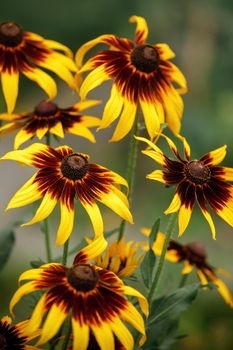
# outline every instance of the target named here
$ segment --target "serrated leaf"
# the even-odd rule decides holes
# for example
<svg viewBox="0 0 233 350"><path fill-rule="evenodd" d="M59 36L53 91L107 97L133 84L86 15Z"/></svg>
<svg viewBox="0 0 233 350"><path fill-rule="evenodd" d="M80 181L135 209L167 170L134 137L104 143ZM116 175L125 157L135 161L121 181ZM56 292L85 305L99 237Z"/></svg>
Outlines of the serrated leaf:
<svg viewBox="0 0 233 350"><path fill-rule="evenodd" d="M177 318L181 312L185 311L192 303L194 301L201 286L201 283L195 283L181 288L170 294L154 300L151 306L151 313L148 321L148 325L152 324L159 321L170 318ZM154 310L154 315L153 313Z"/></svg>
<svg viewBox="0 0 233 350"><path fill-rule="evenodd" d="M160 225L160 219L157 219L154 224L152 228L151 233L149 237L149 246L151 250L155 241L156 240Z"/></svg>
<svg viewBox="0 0 233 350"><path fill-rule="evenodd" d="M0 231L0 270L4 267L8 260L12 251L15 242L14 227L16 225L13 225L10 229L10 227Z"/></svg>
<svg viewBox="0 0 233 350"><path fill-rule="evenodd" d="M155 274L153 274L155 266L156 261L156 257L152 249L149 249L147 253L146 253L142 262L140 266L140 271L145 285L148 289L150 287L152 282L153 276Z"/></svg>

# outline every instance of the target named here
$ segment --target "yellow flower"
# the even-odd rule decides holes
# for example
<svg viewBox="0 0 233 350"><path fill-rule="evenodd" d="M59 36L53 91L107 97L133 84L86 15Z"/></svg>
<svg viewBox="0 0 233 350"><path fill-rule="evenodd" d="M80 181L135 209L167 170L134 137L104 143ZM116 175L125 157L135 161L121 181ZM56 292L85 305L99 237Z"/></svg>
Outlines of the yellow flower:
<svg viewBox="0 0 233 350"><path fill-rule="evenodd" d="M133 337L124 322L128 323L139 331L143 335L145 335L144 321L141 315L126 296L136 297L143 312L148 316L148 303L141 293L131 287L124 285L122 281L112 272L93 265L88 264L88 260L93 259L106 248L107 243L102 236L79 252L74 260L73 266L69 268L59 263L51 263L44 265L37 269L33 269L26 271L20 276L19 280L28 282L19 287L12 299L10 305L11 312L17 302L24 296L34 291L45 291L35 307L29 322L28 331L34 332L41 327L41 336L38 342L38 345L44 344L56 335L69 313L71 313L73 344L73 349L78 349L87 350L90 338L90 334L93 334L99 346L103 350L114 349L114 335L118 338L126 350L131 350L134 346L134 342Z"/></svg>
<svg viewBox="0 0 233 350"><path fill-rule="evenodd" d="M99 126L101 120L91 115L82 115L80 111L100 103L100 101L91 100L89 101L83 101L75 104L75 105L65 108L61 108L56 104L50 101L41 101L32 112L19 114L0 114L0 120L6 120L9 122L0 128L0 136L7 134L15 130L20 129L20 130L16 135L14 144L14 148L17 149L25 142L35 136L41 139L48 133L50 133L59 137L64 138L64 133L68 133L84 137L90 141L95 143L95 137L88 128Z"/></svg>
<svg viewBox="0 0 233 350"><path fill-rule="evenodd" d="M31 345L27 345L28 341L29 342L40 334L40 330L37 330L33 332L28 333L27 329L28 325L28 320L20 322L14 325L12 323L11 317L5 316L0 320L0 349L5 350L38 350L40 349L36 347Z"/></svg>
<svg viewBox="0 0 233 350"><path fill-rule="evenodd" d="M74 200L76 196L79 200L87 212L92 222L96 237L103 234L103 223L101 213L95 201L96 199L111 209L124 219L133 224L133 221L126 195L120 191L119 185L128 186L126 180L116 173L97 164L89 163L89 156L81 153L74 153L71 147L65 146L61 146L55 149L42 144L36 143L23 150L11 151L0 159L15 160L24 164L38 168L40 169L18 190L9 203L7 209L12 208L20 207L41 199L43 199L34 217L27 223L21 226L33 224L46 218L50 215L59 200L61 208L61 219L57 234L57 239L56 243L60 245L67 241L72 231L74 219Z"/></svg>
<svg viewBox="0 0 233 350"><path fill-rule="evenodd" d="M193 269L196 271L198 277L203 285L207 285L209 281L217 286L217 290L222 297L229 306L233 308L233 296L229 289L226 285L222 280L218 278L217 274L219 273L224 275L228 275L222 269L214 267L207 261L207 253L205 248L203 244L199 242L194 242L187 244L183 245L174 240L170 240L166 254L166 259L173 263L183 263L184 267L182 273L183 274L187 274L191 273ZM165 235L161 232L157 234L157 238L153 245L153 250L156 255L161 255L162 250L165 239Z"/></svg>
<svg viewBox="0 0 233 350"><path fill-rule="evenodd" d="M24 31L18 24L11 22L5 22L0 25L0 70L3 93L6 101L8 114L14 110L18 94L19 73L21 73L29 79L35 81L47 94L50 99L54 98L57 93L57 88L54 79L38 67L41 67L50 70L63 80L72 88L74 88L74 79L72 73L76 71L76 67L72 59L72 53L67 47L55 41L46 39L34 33ZM56 51L56 49L65 53L65 55Z"/></svg>
<svg viewBox="0 0 233 350"><path fill-rule="evenodd" d="M143 254L137 255L138 251L139 243L134 243L131 241L125 243L123 239L119 242L115 241L111 245L103 254L96 257L95 260L95 264L103 269L107 269L113 272L120 278L125 278L131 276L135 272L139 265Z"/></svg>
<svg viewBox="0 0 233 350"><path fill-rule="evenodd" d="M232 227L233 225L233 186L226 181L233 181L233 168L223 167L217 165L225 158L226 152L226 146L223 146L202 156L199 160L190 160L190 148L184 137L179 136L183 143L185 158L181 156L172 140L164 135L160 135L165 138L169 146L176 158L176 160L169 158L162 152L160 148L145 138L137 137L136 138L148 144L150 148L141 152L150 157L163 167L165 170L156 170L147 176L148 179L158 181L168 186L177 185L175 195L165 214L169 214L178 211L179 236L183 234L189 223L194 205L197 202L203 214L210 226L213 239L216 235L214 224L208 209L209 207Z"/></svg>
<svg viewBox="0 0 233 350"><path fill-rule="evenodd" d="M180 70L170 61L175 55L167 44L147 44L148 30L147 24L144 18L136 16L132 16L129 21L136 24L135 41L111 35L103 35L82 45L77 52L76 57L76 62L79 69L78 76L87 71L93 70L83 82L80 89L81 98L85 98L88 92L108 80L113 80L113 84L110 98L105 107L102 120L99 129L108 127L120 115L120 119L113 135L111 141L117 141L123 138L131 129L134 122L137 108L140 106L150 138L153 138L160 129L160 124L166 122L171 130L175 133L179 133L181 125L181 119L183 111L183 103L180 93L187 92L186 81ZM109 46L109 49L103 50L97 53L82 66L83 57L90 49L99 43L103 43ZM173 86L173 82L179 86L179 90Z"/></svg>

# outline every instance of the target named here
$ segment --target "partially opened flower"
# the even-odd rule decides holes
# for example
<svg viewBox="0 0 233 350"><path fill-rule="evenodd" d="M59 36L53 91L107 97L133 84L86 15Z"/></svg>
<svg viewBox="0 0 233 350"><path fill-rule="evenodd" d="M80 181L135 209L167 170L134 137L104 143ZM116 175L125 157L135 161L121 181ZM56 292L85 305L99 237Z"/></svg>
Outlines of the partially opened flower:
<svg viewBox="0 0 233 350"><path fill-rule="evenodd" d="M181 120L183 109L183 103L180 93L187 90L185 78L179 69L172 63L168 61L176 55L174 53L167 44L150 44L147 42L148 32L147 24L144 18L136 16L132 16L129 21L136 24L135 41L111 35L103 35L82 45L77 52L76 57L76 62L79 69L79 74L92 70L81 85L80 92L81 97L85 98L88 92L108 80L113 79L113 84L110 97L105 107L102 120L99 129L106 128L120 116L120 119L111 140L117 141L123 138L132 128L135 118L137 107L141 108L150 138L154 138L155 134L160 130L160 124L166 122L171 130L175 133L179 133L181 125ZM101 51L96 54L82 66L84 56L91 48L100 43L107 44L109 48ZM173 85L173 83L177 84L178 88Z"/></svg>
<svg viewBox="0 0 233 350"><path fill-rule="evenodd" d="M64 321L68 318L68 314L71 313L72 328L73 336L73 350L81 349L84 350L88 349L90 334L94 336L101 350L114 349L114 334L127 350L133 349L134 343L133 337L124 322L128 323L139 331L143 335L145 335L144 321L140 313L127 298L127 296L136 297L143 312L148 315L148 305L146 299L134 288L124 285L122 281L112 272L88 263L89 260L94 258L106 248L107 243L102 236L79 252L74 260L73 266L69 268L59 263L52 263L44 265L37 269L32 269L24 272L19 279L21 281L29 281L21 286L16 292L11 300L10 307L11 311L19 300L24 296L34 291L45 291L35 307L30 319L28 327L28 331L34 331L41 327L41 336L38 342L38 345L45 343L56 335Z"/></svg>
<svg viewBox="0 0 233 350"><path fill-rule="evenodd" d="M223 274L227 275L222 269L214 267L207 261L207 253L205 247L202 243L198 242L194 242L187 244L183 245L174 240L170 240L168 248L166 254L166 259L173 263L183 263L184 267L182 273L183 274L188 274L195 270L202 284L206 285L210 282L214 283L217 287L217 290L219 293L230 307L233 307L233 296L228 288L224 282L218 277L218 273L223 272ZM153 246L153 249L156 255L161 255L165 239L165 235L163 233L159 233L157 238Z"/></svg>
<svg viewBox="0 0 233 350"><path fill-rule="evenodd" d="M122 239L120 242L114 241L106 250L103 254L96 257L95 262L96 265L114 272L119 278L125 278L131 276L137 269L140 263L141 257L142 259L142 254L138 254L139 246L138 242L134 243L132 241L126 242Z"/></svg>
<svg viewBox="0 0 233 350"><path fill-rule="evenodd" d="M46 39L34 33L24 31L18 24L11 22L5 22L0 25L0 70L3 93L6 101L8 113L11 113L14 109L18 93L19 73L21 73L29 79L35 81L46 93L50 99L54 98L57 92L56 83L49 75L38 67L41 67L50 70L63 80L72 88L74 88L74 79L72 73L76 71L76 67L72 59L72 52L65 46L55 41ZM61 53L57 52L56 50L63 52Z"/></svg>
<svg viewBox="0 0 233 350"><path fill-rule="evenodd" d="M29 333L27 331L28 321L23 321L16 324L12 324L12 321L10 317L6 316L4 316L0 321L0 349L3 350L38 350L40 349L36 347L31 345L27 345L32 339L36 338L40 334L39 330Z"/></svg>
<svg viewBox="0 0 233 350"><path fill-rule="evenodd" d="M89 100L91 101L83 101L75 104L75 105L65 108L61 108L56 104L50 101L41 101L32 112L19 114L0 114L0 120L6 120L9 122L0 128L0 136L12 132L13 130L20 129L15 138L14 147L16 149L25 142L35 136L41 139L48 133L50 133L59 137L64 138L64 133L68 133L84 137L93 142L95 142L95 138L89 128L98 126L101 120L91 115L82 115L81 112L85 109L100 103L100 101Z"/></svg>
<svg viewBox="0 0 233 350"><path fill-rule="evenodd" d="M199 160L195 159L191 161L190 156L190 148L184 137L179 137L183 142L185 156L183 160L172 140L163 135L176 158L175 160L171 159L162 152L160 148L145 138L137 137L137 139L147 143L150 148L141 152L153 159L165 169L163 170L156 170L147 176L149 179L158 181L168 186L173 185L177 185L175 195L165 214L168 214L179 211L178 221L179 227L179 235L182 235L188 225L194 205L197 202L203 214L210 226L214 240L215 238L215 227L209 211L209 207L232 227L233 225L233 186L226 181L233 181L233 168L223 167L218 165L224 158L226 154L226 146L223 146L202 156Z"/></svg>
<svg viewBox="0 0 233 350"><path fill-rule="evenodd" d="M27 165L35 167L39 169L16 193L9 203L7 209L12 208L20 207L41 199L43 199L34 217L27 223L23 225L31 225L48 217L52 212L58 201L60 201L61 213L60 223L57 234L57 244L61 245L68 239L73 229L74 215L74 199L77 197L89 215L93 225L96 237L103 234L103 223L101 213L96 203L96 199L110 208L126 221L133 222L127 198L119 189L119 185L127 186L126 180L116 173L97 164L89 163L89 156L82 153L75 153L69 146L61 146L55 149L42 144L36 143L22 150L8 152L2 159L15 160Z"/></svg>

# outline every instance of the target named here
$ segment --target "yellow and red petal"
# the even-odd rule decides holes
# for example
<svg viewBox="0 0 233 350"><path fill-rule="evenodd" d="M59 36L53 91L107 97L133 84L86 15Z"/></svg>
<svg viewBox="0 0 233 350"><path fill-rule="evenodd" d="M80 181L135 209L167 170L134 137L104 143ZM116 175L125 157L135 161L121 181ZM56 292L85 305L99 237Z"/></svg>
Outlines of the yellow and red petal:
<svg viewBox="0 0 233 350"><path fill-rule="evenodd" d="M64 132L63 128L62 123L61 121L57 121L54 126L53 126L49 128L49 132L59 137L64 138Z"/></svg>
<svg viewBox="0 0 233 350"><path fill-rule="evenodd" d="M159 52L160 59L165 61L171 59L175 57L175 54L169 46L168 44L164 43L158 43L154 45L155 47Z"/></svg>
<svg viewBox="0 0 233 350"><path fill-rule="evenodd" d="M156 170L146 176L146 178L153 180L159 181L160 182L166 184L166 182L164 178L164 172L160 170Z"/></svg>
<svg viewBox="0 0 233 350"><path fill-rule="evenodd" d="M84 248L77 254L74 260L74 265L77 264L85 263L101 254L106 248L108 243L107 242L104 238L105 237L101 236L94 240Z"/></svg>
<svg viewBox="0 0 233 350"><path fill-rule="evenodd" d="M183 234L187 227L189 223L191 217L192 211L192 207L188 206L187 208L186 204L182 204L179 210L178 219L179 232L179 236L181 236Z"/></svg>
<svg viewBox="0 0 233 350"><path fill-rule="evenodd" d="M156 104L153 104L146 101L140 100L140 103L144 118L146 127L149 135L151 139L154 139L158 133L160 129L160 121L159 116L156 109Z"/></svg>
<svg viewBox="0 0 233 350"><path fill-rule="evenodd" d="M99 346L101 350L113 350L115 349L114 338L113 333L108 323L102 322L97 326L98 325L92 325L90 326L92 331Z"/></svg>
<svg viewBox="0 0 233 350"><path fill-rule="evenodd" d="M214 274L214 273L207 269L205 269L205 272L206 274L209 278L218 288L217 290L222 297L225 301L230 307L233 307L233 296L230 290L225 283Z"/></svg>
<svg viewBox="0 0 233 350"><path fill-rule="evenodd" d="M225 145L215 150L204 155L200 160L204 162L206 164L204 165L212 166L216 165L222 162L226 155L226 150L227 146Z"/></svg>
<svg viewBox="0 0 233 350"><path fill-rule="evenodd" d="M137 45L141 45L145 43L147 41L148 33L148 28L146 20L142 17L138 16L132 16L129 18L129 22L132 23L136 23L135 40L135 41Z"/></svg>
<svg viewBox="0 0 233 350"><path fill-rule="evenodd" d="M105 81L109 80L111 78L110 77L106 72L104 67L103 66L99 66L90 73L85 79L80 89L80 95L81 99L85 99L87 95L91 90L100 85Z"/></svg>
<svg viewBox="0 0 233 350"><path fill-rule="evenodd" d="M43 43L51 49L56 50L63 51L66 55L72 59L73 55L72 51L66 46L56 41L48 39L43 39Z"/></svg>

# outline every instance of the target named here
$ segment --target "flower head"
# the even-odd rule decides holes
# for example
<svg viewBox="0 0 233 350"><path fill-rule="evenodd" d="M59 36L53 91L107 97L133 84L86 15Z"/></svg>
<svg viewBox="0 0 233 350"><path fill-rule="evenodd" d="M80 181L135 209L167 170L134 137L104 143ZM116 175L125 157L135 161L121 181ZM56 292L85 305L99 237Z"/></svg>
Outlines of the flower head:
<svg viewBox="0 0 233 350"><path fill-rule="evenodd" d="M137 255L138 249L139 244L131 241L125 243L123 239L120 242L114 241L109 248L107 248L105 252L101 255L97 256L95 259L95 264L100 267L107 269L113 272L120 278L125 278L131 276L135 272L139 265L142 255Z"/></svg>
<svg viewBox="0 0 233 350"><path fill-rule="evenodd" d="M46 39L34 33L24 31L18 24L11 22L5 22L0 25L0 68L3 94L6 101L8 113L11 113L14 109L18 93L19 73L21 73L29 79L35 81L47 94L50 99L54 98L56 95L56 84L53 78L38 67L41 67L50 70L57 75L71 87L74 88L74 79L71 72L76 72L76 67L72 59L72 53L67 47L55 41ZM55 51L56 49L65 53L65 55Z"/></svg>
<svg viewBox="0 0 233 350"><path fill-rule="evenodd" d="M34 350L38 349L39 350L37 347L33 347L29 345L27 345L28 342L33 339L39 335L40 331L35 331L30 334L27 331L28 321L26 321L20 322L15 325L12 324L12 321L10 317L6 316L4 316L0 321L0 349L3 350L30 350L34 349Z"/></svg>
<svg viewBox="0 0 233 350"><path fill-rule="evenodd" d="M164 135L162 135L166 140L168 144L175 156L176 160L171 159L164 154L161 149L145 138L137 137L137 139L146 142L151 149L147 149L142 152L153 159L162 166L164 170L156 170L147 176L147 178L161 182L166 185L177 185L175 195L165 214L168 214L179 211L178 221L179 227L179 235L182 235L188 225L194 205L197 202L203 214L210 226L214 240L215 238L215 227L209 211L209 207L232 227L233 225L233 186L226 181L233 181L233 168L222 167L217 165L224 159L226 152L226 146L223 146L202 156L199 160L190 160L190 148L184 137L178 136L183 141L184 149L184 160L181 156L172 140Z"/></svg>
<svg viewBox="0 0 233 350"><path fill-rule="evenodd" d="M83 101L67 108L61 108L56 104L50 101L42 101L36 106L32 112L12 115L4 114L0 115L0 119L10 121L0 128L0 135L6 134L16 129L20 129L15 138L14 148L17 149L25 142L35 136L36 136L41 140L48 132L59 137L64 138L64 133L69 133L87 138L90 142L95 142L95 137L88 128L99 126L100 121L98 118L88 115L82 115L81 111L99 103L100 101L89 100L91 101Z"/></svg>
<svg viewBox="0 0 233 350"><path fill-rule="evenodd" d="M187 274L191 273L194 268L202 284L207 285L210 281L217 286L217 290L222 297L229 306L233 307L233 296L230 291L226 285L217 275L222 272L223 274L228 275L222 269L214 267L207 261L207 253L205 247L202 243L198 242L194 242L187 244L183 245L174 240L170 240L168 248L166 254L166 259L173 263L183 263L184 267L182 273L183 274ZM159 233L155 242L154 241L153 249L156 255L161 255L162 250L165 239L165 235L163 233Z"/></svg>
<svg viewBox="0 0 233 350"><path fill-rule="evenodd" d="M183 110L183 102L179 92L186 92L186 81L183 75L177 67L169 61L175 54L167 44L147 44L148 30L147 24L144 18L136 16L132 16L129 21L136 24L135 40L132 40L111 35L103 35L95 39L88 42L79 48L76 55L76 62L79 69L79 74L92 70L81 85L80 92L81 97L85 98L89 91L98 86L106 80L114 79L110 98L105 107L102 120L99 129L106 128L120 115L120 120L115 130L112 141L117 141L123 138L131 129L134 122L137 109L140 105L148 132L152 139L160 128L160 124L166 122L171 130L175 133L179 133L181 124L181 118ZM103 43L109 46L109 49L103 50L96 54L82 66L83 57L90 49L99 43ZM174 81L180 88L176 89L173 85Z"/></svg>
<svg viewBox="0 0 233 350"><path fill-rule="evenodd" d="M132 217L128 208L129 204L126 195L120 191L119 185L127 186L126 180L116 173L97 164L89 163L89 156L82 153L74 153L71 147L65 146L61 146L55 149L42 144L36 143L23 150L11 151L0 159L6 159L15 160L27 165L35 167L39 169L16 193L9 203L7 209L19 207L26 205L42 198L42 201L34 217L27 223L23 225L31 225L48 217L60 199L61 219L57 234L57 244L63 244L69 237L72 231L74 219L74 199L77 197L89 215L93 225L96 237L103 234L103 223L101 214L95 200L97 200L109 207L121 217L126 220L132 223Z"/></svg>
<svg viewBox="0 0 233 350"><path fill-rule="evenodd" d="M148 314L148 305L146 300L138 291L131 287L125 286L121 280L112 272L93 265L88 264L88 260L92 259L102 252L106 247L107 243L102 236L79 252L74 260L73 266L69 268L59 263L52 263L44 265L37 269L28 270L21 275L19 280L22 281L30 280L18 289L11 300L10 309L12 310L15 305L23 296L35 291L46 291L37 304L29 321L28 330L35 331L41 326L41 336L37 344L43 344L56 335L64 321L66 320L69 312L71 312L72 327L73 335L73 349L88 349L90 334L94 335L99 346L103 350L114 349L114 334L127 350L133 349L134 341L130 332L122 320L130 324L145 336L144 322L141 315L133 305L125 296L129 295L137 298L141 308L146 315Z"/></svg>

